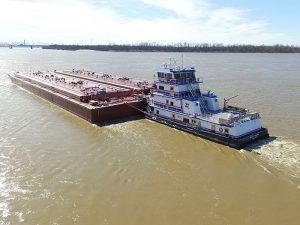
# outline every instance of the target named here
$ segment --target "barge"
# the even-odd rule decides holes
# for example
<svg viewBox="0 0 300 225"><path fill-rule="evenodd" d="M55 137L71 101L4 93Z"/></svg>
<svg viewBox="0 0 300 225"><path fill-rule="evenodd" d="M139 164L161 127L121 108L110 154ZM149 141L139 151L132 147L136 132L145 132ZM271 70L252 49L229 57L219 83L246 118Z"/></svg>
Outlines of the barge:
<svg viewBox="0 0 300 225"><path fill-rule="evenodd" d="M218 96L212 91L205 92L200 89L200 85L204 82L195 76L196 71L194 67L188 68L181 68L171 63L157 70L157 79L151 94L148 99L148 104L146 117L151 120L170 126L218 143L229 146L236 149L240 149L253 142L260 139L269 137L268 130L261 125L261 118L258 112L247 109L230 106L228 106L228 99L224 99L224 106L222 109L219 105Z"/></svg>
<svg viewBox="0 0 300 225"><path fill-rule="evenodd" d="M104 122L130 116L140 115L145 103L143 97L144 94L148 94L152 85L151 82L132 79L127 77L123 77L83 70L76 70L58 71L54 71L22 73L18 72L8 75L13 83L61 107L92 123Z"/></svg>

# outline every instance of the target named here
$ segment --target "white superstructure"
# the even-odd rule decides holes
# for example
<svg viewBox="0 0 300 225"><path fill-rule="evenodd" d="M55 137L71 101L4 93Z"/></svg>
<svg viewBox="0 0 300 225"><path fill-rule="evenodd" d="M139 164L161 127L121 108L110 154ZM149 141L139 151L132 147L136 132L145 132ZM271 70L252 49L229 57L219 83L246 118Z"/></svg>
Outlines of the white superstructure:
<svg viewBox="0 0 300 225"><path fill-rule="evenodd" d="M190 129L199 130L220 135L227 137L239 138L262 128L259 114L250 110L228 106L222 109L220 108L217 95L213 91L202 92L200 88L201 80L195 76L195 68L181 68L170 65L166 65L157 71L157 79L155 82L155 86L149 100L149 107L148 112L155 118L160 118L169 121L182 124L183 125Z"/></svg>

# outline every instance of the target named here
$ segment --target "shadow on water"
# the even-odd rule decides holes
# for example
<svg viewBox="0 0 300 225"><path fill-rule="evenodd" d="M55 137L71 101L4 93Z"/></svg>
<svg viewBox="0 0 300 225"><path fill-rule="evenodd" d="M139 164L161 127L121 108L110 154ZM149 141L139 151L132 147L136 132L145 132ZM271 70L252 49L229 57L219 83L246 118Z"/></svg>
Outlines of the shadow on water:
<svg viewBox="0 0 300 225"><path fill-rule="evenodd" d="M143 115L134 115L136 116L123 117L125 118L118 119L102 122L95 123L96 126L102 127L112 125L125 123L127 122L140 120L145 119L145 116Z"/></svg>
<svg viewBox="0 0 300 225"><path fill-rule="evenodd" d="M259 140L258 141L247 146L243 149L243 150L251 152L255 152L255 153L260 155L262 153L256 152L262 148L262 146L268 145L270 143L276 140L277 139L279 138L275 136L270 136L270 137L265 139Z"/></svg>

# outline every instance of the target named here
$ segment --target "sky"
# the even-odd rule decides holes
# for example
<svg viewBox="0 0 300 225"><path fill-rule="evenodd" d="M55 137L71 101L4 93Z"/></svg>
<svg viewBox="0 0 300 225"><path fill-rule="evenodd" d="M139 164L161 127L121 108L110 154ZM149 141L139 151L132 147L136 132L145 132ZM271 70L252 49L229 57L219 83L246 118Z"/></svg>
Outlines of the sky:
<svg viewBox="0 0 300 225"><path fill-rule="evenodd" d="M160 44L188 43L197 44L205 43L240 44L263 44L268 45L279 44L300 45L300 1L291 0L170 0L0 0L0 42L20 42L25 39L27 43L72 44L137 44L143 42L154 42Z"/></svg>

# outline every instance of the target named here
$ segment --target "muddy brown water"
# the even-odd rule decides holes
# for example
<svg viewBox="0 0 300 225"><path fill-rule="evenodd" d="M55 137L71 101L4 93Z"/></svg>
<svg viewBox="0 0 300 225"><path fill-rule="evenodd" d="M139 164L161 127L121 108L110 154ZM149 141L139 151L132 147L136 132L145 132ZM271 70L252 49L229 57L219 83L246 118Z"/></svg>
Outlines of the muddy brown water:
<svg viewBox="0 0 300 225"><path fill-rule="evenodd" d="M199 76L204 79L203 89L213 89L219 96L221 104L223 98L238 95L231 103L254 109L261 113L264 125L268 128L272 137L239 151L205 140L145 119L132 120L100 127L93 125L26 91L12 84L6 73L17 71L82 68L146 79L153 79L154 69L161 65L171 57L181 60L181 53L129 53L78 51L74 52L36 49L7 49L1 48L0 56L0 224L53 224L64 224L159 225L225 224L231 225L251 224L300 224L300 116L300 54L184 54L184 64L196 67Z"/></svg>

